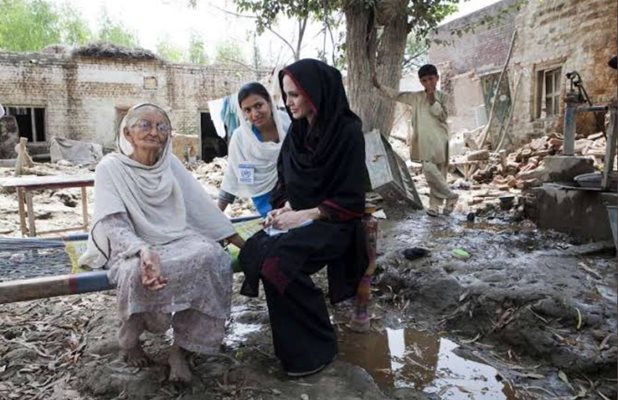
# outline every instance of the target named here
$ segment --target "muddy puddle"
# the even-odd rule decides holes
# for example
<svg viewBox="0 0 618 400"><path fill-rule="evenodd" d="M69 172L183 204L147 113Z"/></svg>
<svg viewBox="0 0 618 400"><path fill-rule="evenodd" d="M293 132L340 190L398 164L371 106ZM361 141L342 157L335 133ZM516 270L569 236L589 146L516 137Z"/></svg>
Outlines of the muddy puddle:
<svg viewBox="0 0 618 400"><path fill-rule="evenodd" d="M251 311L250 307L243 305L233 305L232 308L231 313L233 317L227 327L224 342L225 345L230 348L239 348L244 342L245 344L250 336L259 334L261 329L266 328L263 324L246 317Z"/></svg>
<svg viewBox="0 0 618 400"><path fill-rule="evenodd" d="M434 393L441 399L514 400L518 398L513 388L499 377L497 372L493 367L460 357L454 352L458 345L449 339L437 336L428 332L405 328L386 328L378 332L374 331L364 334L358 334L342 326L338 331L339 345L339 359L360 366L369 372L381 388L386 391L402 388L412 388L428 393Z"/></svg>
<svg viewBox="0 0 618 400"><path fill-rule="evenodd" d="M456 353L458 345L453 341L429 332L404 327L400 328L373 328L370 332L362 334L351 331L345 323L336 323L343 316L336 312L333 322L337 329L339 352L337 359L356 365L366 370L385 393L402 388L410 388L428 393L432 393L441 399L512 400L519 399L511 385L501 379L498 372L491 366L463 358ZM231 348L238 348L268 331L268 325L256 318L246 318L253 310L245 305L236 305L231 308L233 317L226 334L225 345Z"/></svg>

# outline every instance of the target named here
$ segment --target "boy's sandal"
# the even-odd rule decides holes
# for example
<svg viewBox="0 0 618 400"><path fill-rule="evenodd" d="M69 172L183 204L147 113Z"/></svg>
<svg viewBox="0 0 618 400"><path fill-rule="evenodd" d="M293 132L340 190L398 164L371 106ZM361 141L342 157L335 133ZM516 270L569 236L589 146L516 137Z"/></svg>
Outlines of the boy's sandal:
<svg viewBox="0 0 618 400"><path fill-rule="evenodd" d="M429 216L433 217L437 217L439 215L439 211L437 209L433 208L430 208L426 210L426 212Z"/></svg>

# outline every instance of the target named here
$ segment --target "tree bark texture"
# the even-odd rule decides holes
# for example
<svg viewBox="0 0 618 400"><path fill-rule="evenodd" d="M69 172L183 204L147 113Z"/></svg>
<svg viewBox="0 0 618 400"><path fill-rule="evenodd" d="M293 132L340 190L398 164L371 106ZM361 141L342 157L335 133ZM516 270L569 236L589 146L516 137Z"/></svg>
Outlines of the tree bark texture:
<svg viewBox="0 0 618 400"><path fill-rule="evenodd" d="M390 135L393 124L395 102L383 98L373 86L371 80L371 75L375 64L378 79L383 85L398 89L401 76L401 65L405 49L406 40L409 29L407 19L406 0L383 0L378 3L377 9L367 7L360 1L351 1L347 2L344 9L346 18L346 49L348 61L348 72L347 85L351 107L360 117L363 122L363 130L367 132L376 129L386 136ZM378 26L382 26L381 33L378 38Z"/></svg>

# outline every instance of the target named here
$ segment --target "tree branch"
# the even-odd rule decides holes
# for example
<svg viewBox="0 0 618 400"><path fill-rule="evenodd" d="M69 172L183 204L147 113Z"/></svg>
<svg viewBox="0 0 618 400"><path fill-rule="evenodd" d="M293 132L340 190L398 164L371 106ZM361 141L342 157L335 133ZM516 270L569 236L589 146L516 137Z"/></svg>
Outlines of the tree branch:
<svg viewBox="0 0 618 400"><path fill-rule="evenodd" d="M286 46L291 50L293 54L295 59L298 59L297 53L292 44L288 41L280 34L267 25L265 28L274 35L282 41L283 41ZM242 14L228 10L212 4L208 4L212 7L227 14L237 17L242 18L253 19L257 19L260 17L253 15L248 15Z"/></svg>
<svg viewBox="0 0 618 400"><path fill-rule="evenodd" d="M270 27L266 27L266 29L267 29L281 40L282 40L287 47L289 47L293 54L295 59L297 59L296 54L297 54L294 48L291 43L290 43L282 36L271 28Z"/></svg>
<svg viewBox="0 0 618 400"><path fill-rule="evenodd" d="M300 58L300 54L302 42L304 37L305 31L307 24L308 20L308 16L303 19L298 21L299 23L299 34L297 44L297 51L295 55L295 59L296 61Z"/></svg>
<svg viewBox="0 0 618 400"><path fill-rule="evenodd" d="M209 6L230 15L241 18L254 19L258 19L258 16L241 14L236 12L225 9L211 3L209 3Z"/></svg>

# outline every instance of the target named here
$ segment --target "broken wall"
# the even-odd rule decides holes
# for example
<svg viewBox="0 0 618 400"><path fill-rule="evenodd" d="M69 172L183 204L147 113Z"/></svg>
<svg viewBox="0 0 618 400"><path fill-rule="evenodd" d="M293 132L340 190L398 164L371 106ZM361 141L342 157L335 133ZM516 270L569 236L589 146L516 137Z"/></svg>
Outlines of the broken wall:
<svg viewBox="0 0 618 400"><path fill-rule="evenodd" d="M604 103L615 97L618 83L616 71L608 67L607 62L616 52L618 7L616 0L562 0L560 1L530 1L517 15L515 22L518 32L517 44L514 49L511 64L511 76L522 74L522 82L513 114L513 131L517 142L553 131L561 131L564 108L564 96L569 86L565 73L575 70L580 73L589 96L594 103ZM560 96L558 103L559 109L557 113L551 113L544 97L549 89L541 77L544 72L559 69L560 73L559 86L555 90ZM581 123L577 130L587 129Z"/></svg>
<svg viewBox="0 0 618 400"><path fill-rule="evenodd" d="M445 24L440 25L435 33L431 38L433 42L429 49L428 56L431 63L438 64L450 62L456 75L470 71L482 74L502 68L509 48L516 11L517 0L504 0Z"/></svg>
<svg viewBox="0 0 618 400"><path fill-rule="evenodd" d="M157 59L106 58L77 56L73 57L68 54L25 53L12 53L0 52L0 99L5 106L36 107L45 109L45 131L47 139L54 136L80 140L94 141L108 147L112 146L118 122L130 106L142 102L153 102L170 111L174 130L182 134L200 134L200 112L208 112L208 100L222 97L237 89L245 82L255 80L255 73L246 69L178 64L170 64Z"/></svg>
<svg viewBox="0 0 618 400"><path fill-rule="evenodd" d="M508 142L517 145L552 131L561 132L564 109L564 96L569 87L565 73L575 70L581 74L586 89L593 103L605 103L615 97L618 83L616 71L609 68L606 63L616 52L618 7L616 0L558 0L548 1L532 0L526 1L504 0L469 15L440 26L433 39L448 43L444 45L433 44L429 51L429 60L439 66L448 64L455 70L450 84L453 106L451 112L452 130L468 129L478 123L478 113L472 110L477 107L479 90L484 91L483 81L499 74L507 57L513 31L518 32L506 75L510 89L509 96L499 100L509 107L513 102L512 121ZM578 133L591 133L599 129L598 120L591 114L578 116ZM488 93L484 93L485 115L489 114ZM450 34L459 31L462 35Z"/></svg>
<svg viewBox="0 0 618 400"><path fill-rule="evenodd" d="M440 26L432 37L433 43L429 50L429 61L437 65L441 74L442 86L449 95L449 122L451 131L472 130L485 124L491 107L486 102L486 98L494 93L487 93L484 83L488 80L494 80L503 67L510 45L518 0L504 0ZM506 104L511 99L503 99Z"/></svg>

